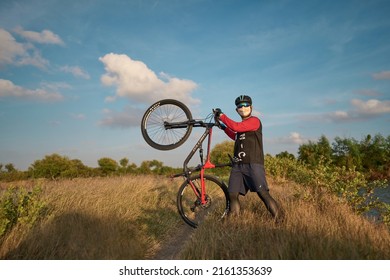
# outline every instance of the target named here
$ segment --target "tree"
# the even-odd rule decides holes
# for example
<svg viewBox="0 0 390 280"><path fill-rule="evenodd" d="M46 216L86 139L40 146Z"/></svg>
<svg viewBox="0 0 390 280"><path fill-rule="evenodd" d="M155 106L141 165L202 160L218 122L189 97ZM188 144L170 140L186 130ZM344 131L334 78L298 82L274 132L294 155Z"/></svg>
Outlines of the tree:
<svg viewBox="0 0 390 280"><path fill-rule="evenodd" d="M72 159L74 160L70 160L68 168L62 172L61 173L61 177L72 178L83 177L87 177L92 175L92 170L91 168L84 165L81 161L77 159Z"/></svg>
<svg viewBox="0 0 390 280"><path fill-rule="evenodd" d="M210 154L210 159L213 164L225 164L230 162L230 158L229 155L233 157L234 147L234 141L231 141L227 140L222 142L215 145ZM217 168L212 170L215 174L220 176L228 174L230 169L231 168L228 167L224 168Z"/></svg>
<svg viewBox="0 0 390 280"><path fill-rule="evenodd" d="M234 147L234 142L232 141L227 140L220 143L216 144L212 150L211 151L210 156L212 163L216 164L220 164L229 163L230 161L229 155L233 157Z"/></svg>
<svg viewBox="0 0 390 280"><path fill-rule="evenodd" d="M375 173L379 172L384 173L388 170L389 164L389 145L388 141L389 137L387 139L380 134L378 134L373 137L371 135L367 135L360 143L360 151L362 162L362 166L365 171Z"/></svg>
<svg viewBox="0 0 390 280"><path fill-rule="evenodd" d="M151 161L143 161L138 169L139 173L144 174L149 174L153 173L156 174L160 174L160 175L167 171L164 167L163 164L164 163L157 160L153 160Z"/></svg>
<svg viewBox="0 0 390 280"><path fill-rule="evenodd" d="M132 163L128 165L126 169L126 173L136 173L137 171L137 165L134 163Z"/></svg>
<svg viewBox="0 0 390 280"><path fill-rule="evenodd" d="M143 161L138 169L138 172L142 174L149 174L153 171L150 170L150 161Z"/></svg>
<svg viewBox="0 0 390 280"><path fill-rule="evenodd" d="M5 165L5 168L9 174L10 173L17 171L13 164L11 163Z"/></svg>
<svg viewBox="0 0 390 280"><path fill-rule="evenodd" d="M302 161L302 162L313 165L317 164L317 159L318 157L317 152L316 145L314 142L310 141L306 144L303 144L299 146L298 151L298 160Z"/></svg>
<svg viewBox="0 0 390 280"><path fill-rule="evenodd" d="M277 159L278 158L285 158L293 160L295 160L295 156L292 154L286 151L282 152L278 154L275 155Z"/></svg>
<svg viewBox="0 0 390 280"><path fill-rule="evenodd" d="M332 149L329 141L324 134L319 139L317 143L317 152L321 158L322 161L327 164L332 162Z"/></svg>
<svg viewBox="0 0 390 280"><path fill-rule="evenodd" d="M105 175L109 175L117 171L118 169L118 163L114 160L110 158L105 157L98 160L98 164L102 173Z"/></svg>
<svg viewBox="0 0 390 280"><path fill-rule="evenodd" d="M120 159L119 163L120 165L119 170L121 174L125 174L127 172L127 168L129 163L129 160L127 158L124 158Z"/></svg>
<svg viewBox="0 0 390 280"><path fill-rule="evenodd" d="M127 165L128 167L129 160L126 158L122 158L119 162L122 168L125 169L126 169Z"/></svg>
<svg viewBox="0 0 390 280"><path fill-rule="evenodd" d="M163 167L163 162L161 162L157 160L153 160L149 162L149 167L152 172L157 174L161 174L161 171Z"/></svg>
<svg viewBox="0 0 390 280"><path fill-rule="evenodd" d="M69 158L61 156L57 154L53 154L51 155L45 156L45 158L41 160L37 160L30 166L29 170L35 178L40 178L44 177L45 178L56 179L60 177L62 172L68 169L71 164Z"/></svg>
<svg viewBox="0 0 390 280"><path fill-rule="evenodd" d="M332 161L332 149L328 140L323 134L317 142L309 141L309 143L301 145L298 150L298 159L301 161L314 166L319 164L320 162L328 164Z"/></svg>
<svg viewBox="0 0 390 280"><path fill-rule="evenodd" d="M8 181L23 180L28 178L28 173L26 172L17 170L12 163L5 164L7 165L0 164L0 180ZM2 168L4 167L5 169Z"/></svg>
<svg viewBox="0 0 390 280"><path fill-rule="evenodd" d="M344 166L348 169L353 169L362 170L362 162L359 144L355 139L344 138L336 137L335 139L335 143L332 144L333 158L335 165L340 166Z"/></svg>

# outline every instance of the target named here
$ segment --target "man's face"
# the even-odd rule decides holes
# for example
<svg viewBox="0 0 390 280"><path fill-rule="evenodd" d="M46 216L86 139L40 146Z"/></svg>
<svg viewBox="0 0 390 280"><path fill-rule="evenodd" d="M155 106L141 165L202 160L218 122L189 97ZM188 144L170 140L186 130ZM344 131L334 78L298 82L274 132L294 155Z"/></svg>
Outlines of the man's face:
<svg viewBox="0 0 390 280"><path fill-rule="evenodd" d="M246 118L250 116L251 114L252 108L250 104L248 103L242 103L238 105L236 109L237 113L243 118Z"/></svg>

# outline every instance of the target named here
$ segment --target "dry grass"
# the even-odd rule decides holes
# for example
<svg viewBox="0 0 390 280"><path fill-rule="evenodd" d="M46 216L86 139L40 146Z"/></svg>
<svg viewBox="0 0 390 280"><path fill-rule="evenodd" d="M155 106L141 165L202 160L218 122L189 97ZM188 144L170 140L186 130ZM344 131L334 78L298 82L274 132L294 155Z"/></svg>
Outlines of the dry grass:
<svg viewBox="0 0 390 280"><path fill-rule="evenodd" d="M181 221L176 212L175 196L178 188L178 183L161 177L145 176L129 177L97 178L69 180L62 180L58 182L48 181L41 182L43 189L43 199L49 207L49 213L42 222L33 228L23 225L19 225L10 232L3 241L0 248L0 258L11 259L143 259L150 255L159 245L161 240ZM31 181L25 184L31 186Z"/></svg>
<svg viewBox="0 0 390 280"><path fill-rule="evenodd" d="M284 208L286 215L285 221L281 224L274 224L260 199L255 194L249 194L241 200L244 210L240 217L234 217L221 222L211 221L198 229L182 253L181 258L186 259L273 259L296 260L310 260L317 259L326 260L345 259L349 260L358 259L390 259L390 233L385 226L376 225L360 216L353 213L346 205L335 198L325 193L310 194L305 190L295 184L287 182L271 182L271 193Z"/></svg>
<svg viewBox="0 0 390 280"><path fill-rule="evenodd" d="M143 176L128 176L127 177L97 178L54 181L22 182L17 184L29 187L38 184L43 188L42 199L48 205L48 213L33 227L18 223L0 242L0 259L150 259L169 236L174 236L179 226L184 224L176 211L176 193L183 180L172 181L163 177ZM319 192L314 194L308 190L289 182L273 182L270 178L271 193L282 205L286 213L286 218L283 224L275 224L271 219L263 204L255 194L249 194L241 200L244 211L240 217L218 221L211 219L195 230L180 255L179 259L296 259L300 260L323 259L390 259L390 234L386 227L374 224L355 214L343 203L328 194Z"/></svg>

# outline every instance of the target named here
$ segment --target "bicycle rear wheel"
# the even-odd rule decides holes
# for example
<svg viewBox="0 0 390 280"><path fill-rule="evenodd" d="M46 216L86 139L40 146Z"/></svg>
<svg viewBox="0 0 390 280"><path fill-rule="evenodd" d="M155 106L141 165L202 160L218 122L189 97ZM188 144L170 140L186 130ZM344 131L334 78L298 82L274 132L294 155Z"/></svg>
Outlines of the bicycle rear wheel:
<svg viewBox="0 0 390 280"><path fill-rule="evenodd" d="M206 204L202 205L200 198L196 193L200 195L201 185L200 173L190 178L190 183L188 180L182 184L178 192L177 199L177 205L180 215L187 224L195 228L207 218L223 219L229 210L229 197L227 188L225 184L217 178L208 174L204 175L206 190Z"/></svg>
<svg viewBox="0 0 390 280"><path fill-rule="evenodd" d="M186 141L191 133L192 127L189 123L193 116L187 106L177 100L169 99L165 99L155 103L148 108L143 117L141 123L141 130L144 140L151 146L159 150L170 150L178 147ZM180 123L182 125L171 128L166 127L165 123Z"/></svg>

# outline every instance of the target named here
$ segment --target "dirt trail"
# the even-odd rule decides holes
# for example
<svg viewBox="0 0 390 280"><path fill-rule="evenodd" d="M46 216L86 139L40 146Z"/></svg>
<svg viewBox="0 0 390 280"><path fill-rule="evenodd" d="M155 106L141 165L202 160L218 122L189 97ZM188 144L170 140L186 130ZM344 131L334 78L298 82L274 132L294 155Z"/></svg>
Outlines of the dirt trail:
<svg viewBox="0 0 390 280"><path fill-rule="evenodd" d="M162 245L160 249L150 258L153 260L176 260L180 259L179 256L187 241L189 241L194 229L188 225L184 224L178 227L177 231L173 233L171 237L166 240Z"/></svg>

